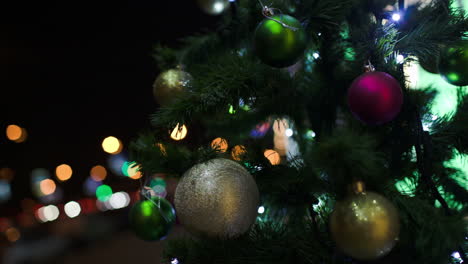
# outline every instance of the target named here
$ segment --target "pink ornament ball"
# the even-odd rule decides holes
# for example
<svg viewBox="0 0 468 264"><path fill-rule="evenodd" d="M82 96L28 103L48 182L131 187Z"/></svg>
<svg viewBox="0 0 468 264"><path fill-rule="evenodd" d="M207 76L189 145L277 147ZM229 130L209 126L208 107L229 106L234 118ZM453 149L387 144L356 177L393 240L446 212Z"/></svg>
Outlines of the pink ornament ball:
<svg viewBox="0 0 468 264"><path fill-rule="evenodd" d="M403 102L403 94L400 85L396 79L390 75L384 72L367 72L355 79L348 90L348 104L351 111L357 119L369 125L378 125L386 123L393 120L400 112Z"/></svg>

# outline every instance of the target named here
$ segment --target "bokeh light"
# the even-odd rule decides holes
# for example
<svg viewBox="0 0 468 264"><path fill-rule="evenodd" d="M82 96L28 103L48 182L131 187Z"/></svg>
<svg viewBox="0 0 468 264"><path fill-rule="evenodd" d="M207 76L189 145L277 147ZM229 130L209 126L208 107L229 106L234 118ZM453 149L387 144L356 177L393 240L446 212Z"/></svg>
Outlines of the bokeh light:
<svg viewBox="0 0 468 264"><path fill-rule="evenodd" d="M231 151L231 155L234 160L239 161L240 161L247 152L245 147L241 145L235 145Z"/></svg>
<svg viewBox="0 0 468 264"><path fill-rule="evenodd" d="M13 180L15 174L13 169L9 168L1 168L0 171L0 180L4 180L9 182Z"/></svg>
<svg viewBox="0 0 468 264"><path fill-rule="evenodd" d="M19 240L20 238L20 233L18 229L11 227L7 229L5 233L6 236L8 241L11 242L15 242Z"/></svg>
<svg viewBox="0 0 468 264"><path fill-rule="evenodd" d="M54 205L49 205L45 207L43 207L43 216L45 220L50 222L55 220L59 217L60 213L58 207Z"/></svg>
<svg viewBox="0 0 468 264"><path fill-rule="evenodd" d="M113 192L111 187L107 185L103 184L104 185L100 185L96 190L96 197L101 201L105 201L109 200L112 195Z"/></svg>
<svg viewBox="0 0 468 264"><path fill-rule="evenodd" d="M61 181L66 181L70 179L72 175L73 172L71 167L69 165L65 164L60 164L62 165L57 166L55 171L57 179L58 179Z"/></svg>
<svg viewBox="0 0 468 264"><path fill-rule="evenodd" d="M104 167L100 165L96 165L91 169L90 174L91 178L95 181L101 181L105 180L107 175L107 171Z"/></svg>
<svg viewBox="0 0 468 264"><path fill-rule="evenodd" d="M121 141L115 137L111 136L109 136L103 140L102 145L103 150L108 153L113 155L118 154L122 151L123 147L123 145Z"/></svg>
<svg viewBox="0 0 468 264"><path fill-rule="evenodd" d="M66 203L64 207L65 214L70 218L74 218L78 216L81 212L81 207L78 202L73 201L69 201L71 202Z"/></svg>
<svg viewBox="0 0 468 264"><path fill-rule="evenodd" d="M211 142L211 147L215 150L219 152L224 153L226 152L228 148L228 144L227 140L219 137L215 139Z"/></svg>
<svg viewBox="0 0 468 264"><path fill-rule="evenodd" d="M45 179L40 182L40 190L43 195L49 195L55 192L56 188L56 186L55 182L51 179Z"/></svg>
<svg viewBox="0 0 468 264"><path fill-rule="evenodd" d="M21 143L25 141L27 137L27 133L25 129L19 126L15 125L12 124L12 125L7 126L6 133L7 138L12 141L17 143Z"/></svg>
<svg viewBox="0 0 468 264"><path fill-rule="evenodd" d="M254 129L250 132L250 136L253 138L260 138L264 137L271 127L270 122L263 122L257 125L256 125L255 129Z"/></svg>
<svg viewBox="0 0 468 264"><path fill-rule="evenodd" d="M173 140L178 141L183 140L187 135L188 131L186 126L185 125L179 126L179 123L177 123L176 127L173 129L170 135Z"/></svg>
<svg viewBox="0 0 468 264"><path fill-rule="evenodd" d="M11 197L11 187L9 182L5 180L0 180L0 203L3 202L8 201Z"/></svg>
<svg viewBox="0 0 468 264"><path fill-rule="evenodd" d="M167 195L167 191L166 189L167 185L166 181L162 178L158 177L153 177L155 178L151 179L149 186L152 190L153 191L155 196L157 196L165 198Z"/></svg>
<svg viewBox="0 0 468 264"><path fill-rule="evenodd" d="M109 203L113 210L114 209L119 209L127 207L130 203L130 196L125 192L117 192L112 195L109 201Z"/></svg>
<svg viewBox="0 0 468 264"><path fill-rule="evenodd" d="M264 206L260 206L258 209L258 213L261 214L262 214L266 211L265 210Z"/></svg>
<svg viewBox="0 0 468 264"><path fill-rule="evenodd" d="M268 149L264 151L264 156L269 160L272 165L279 165L281 163L281 159L280 155L277 151L269 149Z"/></svg>
<svg viewBox="0 0 468 264"><path fill-rule="evenodd" d="M102 185L102 182L100 181L96 181L92 178L90 177L86 179L83 185L83 189L85 194L88 196L95 196L97 188L101 185Z"/></svg>
<svg viewBox="0 0 468 264"><path fill-rule="evenodd" d="M166 146L165 148L164 144L160 143L156 143L155 146L158 147L163 155L163 156L167 156Z"/></svg>
<svg viewBox="0 0 468 264"><path fill-rule="evenodd" d="M125 176L122 171L122 166L124 166L124 163L128 161L127 155L126 155L123 153L121 153L121 154L109 156L108 161L108 167L111 171L114 174L120 176Z"/></svg>

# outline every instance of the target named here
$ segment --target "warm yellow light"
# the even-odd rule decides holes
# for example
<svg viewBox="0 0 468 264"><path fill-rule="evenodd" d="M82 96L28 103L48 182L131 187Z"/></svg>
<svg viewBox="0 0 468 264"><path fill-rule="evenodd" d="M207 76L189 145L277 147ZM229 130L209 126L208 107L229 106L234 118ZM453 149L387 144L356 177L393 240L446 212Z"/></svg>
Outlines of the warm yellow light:
<svg viewBox="0 0 468 264"><path fill-rule="evenodd" d="M144 175L139 171L140 169L140 165L137 165L133 166L129 166L127 172L130 178L135 180L139 179Z"/></svg>
<svg viewBox="0 0 468 264"><path fill-rule="evenodd" d="M103 150L108 153L111 154L118 154L122 151L123 147L123 145L120 140L115 137L111 136L106 138L105 138L102 143Z"/></svg>
<svg viewBox="0 0 468 264"><path fill-rule="evenodd" d="M40 190L43 195L49 195L54 193L56 189L56 185L54 181L50 179L45 179L40 182Z"/></svg>
<svg viewBox="0 0 468 264"><path fill-rule="evenodd" d="M167 155L166 147L161 143L156 143L155 146L159 148L161 152L164 156L168 156Z"/></svg>
<svg viewBox="0 0 468 264"><path fill-rule="evenodd" d="M272 165L279 165L281 161L281 159L280 155L277 151L269 149L268 149L264 151L264 156L269 160Z"/></svg>
<svg viewBox="0 0 468 264"><path fill-rule="evenodd" d="M179 122L171 133L171 138L176 141L182 140L183 139L187 136L188 131L185 125L183 125L179 127Z"/></svg>
<svg viewBox="0 0 468 264"><path fill-rule="evenodd" d="M5 233L8 240L8 241L12 242L16 242L20 237L20 233L16 228L10 227L12 228L8 228Z"/></svg>
<svg viewBox="0 0 468 264"><path fill-rule="evenodd" d="M95 166L91 169L90 174L91 178L95 181L101 181L105 180L105 179L107 175L107 171L103 166L99 165L98 165L96 166Z"/></svg>
<svg viewBox="0 0 468 264"><path fill-rule="evenodd" d="M73 172L71 167L70 166L66 164L62 164L62 165L57 166L55 171L57 179L58 179L61 181L66 181L70 179L72 175Z"/></svg>
<svg viewBox="0 0 468 264"><path fill-rule="evenodd" d="M223 153L225 153L226 152L228 148L228 144L226 140L222 138L219 137L215 139L211 142L211 147L217 151Z"/></svg>
<svg viewBox="0 0 468 264"><path fill-rule="evenodd" d="M231 154L232 158L237 161L240 161L246 152L247 152L245 147L241 145L237 145L232 149Z"/></svg>
<svg viewBox="0 0 468 264"><path fill-rule="evenodd" d="M17 143L21 143L25 141L27 137L27 134L25 129L20 127L16 125L9 125L6 130L6 134L8 139Z"/></svg>

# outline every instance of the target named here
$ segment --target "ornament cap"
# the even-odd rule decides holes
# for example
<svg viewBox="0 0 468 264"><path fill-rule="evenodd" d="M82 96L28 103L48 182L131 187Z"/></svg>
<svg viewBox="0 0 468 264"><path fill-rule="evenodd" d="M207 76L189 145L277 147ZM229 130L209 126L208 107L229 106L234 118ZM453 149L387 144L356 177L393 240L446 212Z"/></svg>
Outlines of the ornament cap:
<svg viewBox="0 0 468 264"><path fill-rule="evenodd" d="M368 62L368 63L364 65L364 71L367 72L375 72L376 69L375 68L370 61L369 59Z"/></svg>
<svg viewBox="0 0 468 264"><path fill-rule="evenodd" d="M350 185L350 192L354 194L358 194L365 193L366 189L365 183L362 181L358 180L354 182Z"/></svg>

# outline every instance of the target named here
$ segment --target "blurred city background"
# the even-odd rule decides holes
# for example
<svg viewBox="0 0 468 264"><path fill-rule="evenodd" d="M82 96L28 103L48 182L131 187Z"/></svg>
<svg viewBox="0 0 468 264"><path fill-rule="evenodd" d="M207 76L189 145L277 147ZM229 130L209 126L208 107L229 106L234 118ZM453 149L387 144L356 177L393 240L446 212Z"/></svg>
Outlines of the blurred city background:
<svg viewBox="0 0 468 264"><path fill-rule="evenodd" d="M159 263L162 242L142 242L128 231L128 207L138 199L141 176L132 165L128 155L128 143L143 130L151 128L148 116L158 108L152 94L152 84L159 71L152 57L153 46L158 43L176 47L180 38L213 27L218 17L206 15L191 1L152 1L88 1L60 1L2 4L0 21L0 263L128 263L135 260ZM177 182L160 175L155 175L151 184L170 200ZM172 234L180 233L177 226Z"/></svg>

